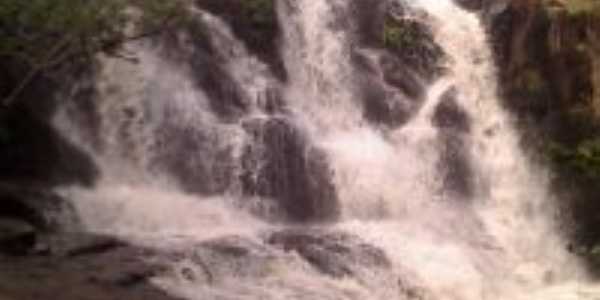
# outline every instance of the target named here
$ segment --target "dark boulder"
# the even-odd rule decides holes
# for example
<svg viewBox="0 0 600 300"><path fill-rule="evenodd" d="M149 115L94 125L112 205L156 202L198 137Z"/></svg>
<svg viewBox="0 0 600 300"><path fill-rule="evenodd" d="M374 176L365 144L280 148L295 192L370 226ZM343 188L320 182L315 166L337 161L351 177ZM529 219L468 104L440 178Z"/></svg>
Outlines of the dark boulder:
<svg viewBox="0 0 600 300"><path fill-rule="evenodd" d="M456 88L452 88L444 93L438 105L435 110L433 117L433 124L438 128L445 131L453 131L457 133L461 133L468 134L471 130L470 118L464 110L458 103L455 98L458 96Z"/></svg>
<svg viewBox="0 0 600 300"><path fill-rule="evenodd" d="M355 20L355 34L360 45L364 47L380 47L381 45L385 18L384 18L386 7L386 1L374 0L355 0L350 2L350 9L353 16L352 20Z"/></svg>
<svg viewBox="0 0 600 300"><path fill-rule="evenodd" d="M482 9L483 4L484 0L454 0L457 4L466 9L476 11Z"/></svg>
<svg viewBox="0 0 600 300"><path fill-rule="evenodd" d="M280 208L285 216L291 220L299 222L328 220L336 217L338 213L338 205L336 191L332 182L331 173L325 154L318 149L310 145L310 141L295 127L287 119L275 117L262 119L253 119L246 122L244 126L249 136L249 141L242 157L243 172L241 176L241 182L244 193L251 196L258 196L276 201L275 206Z"/></svg>
<svg viewBox="0 0 600 300"><path fill-rule="evenodd" d="M5 184L0 184L0 218L8 218L22 220L43 231L55 231L73 227L79 225L79 221L74 208L67 200L53 192L42 189L38 189L31 187L27 188Z"/></svg>
<svg viewBox="0 0 600 300"><path fill-rule="evenodd" d="M287 73L282 58L279 53L280 35L281 30L278 22L276 0L230 0L226 1L218 0L199 0L195 2L199 8L203 9L221 18L229 25L236 36L244 42L250 51L268 64L275 76L284 81L287 79Z"/></svg>
<svg viewBox="0 0 600 300"><path fill-rule="evenodd" d="M381 17L385 20L382 30L382 44L385 49L389 51L401 61L404 67L409 69L420 77L429 82L440 76L443 70L442 61L445 55L443 49L436 43L429 21L430 16L425 11L417 10L395 2L389 2L386 11L386 15Z"/></svg>
<svg viewBox="0 0 600 300"><path fill-rule="evenodd" d="M441 139L443 146L441 152L441 156L438 163L438 167L443 177L443 183L444 193L451 199L462 201L469 201L473 199L476 191L475 187L473 167L469 158L469 144L464 140L459 137L441 134Z"/></svg>
<svg viewBox="0 0 600 300"><path fill-rule="evenodd" d="M181 298L171 296L155 287L149 280L165 273L168 268L169 255L154 250L126 244L113 238L86 234L63 234L47 236L45 242L51 251L42 255L35 253L19 257L0 255L0 286L2 290L2 296L22 300L54 299L69 300L106 300L111 299L154 300L181 300Z"/></svg>
<svg viewBox="0 0 600 300"><path fill-rule="evenodd" d="M441 152L441 156L438 163L438 167L441 171L443 178L443 185L445 193L454 199L463 200L469 200L473 198L475 193L474 172L469 157L470 145L467 140L471 125L469 117L462 107L456 102L457 93L456 89L452 88L443 94L440 102L436 108L434 113L432 123L439 129L439 137L442 144Z"/></svg>
<svg viewBox="0 0 600 300"><path fill-rule="evenodd" d="M335 277L353 277L360 268L381 269L385 270L391 268L391 263L383 251L362 241L359 237L349 234L341 232L331 232L314 229L304 230L288 230L275 233L268 237L267 242L272 245L279 247L286 251L294 251L320 272Z"/></svg>
<svg viewBox="0 0 600 300"><path fill-rule="evenodd" d="M35 244L37 239L37 235L34 227L27 223L21 220L4 218L0 218L0 254L4 254L8 255L17 256L25 255L35 248Z"/></svg>
<svg viewBox="0 0 600 300"><path fill-rule="evenodd" d="M387 54L383 54L380 58L379 64L383 73L385 83L398 89L403 94L412 99L421 99L424 97L426 90L426 82L417 72L396 56Z"/></svg>
<svg viewBox="0 0 600 300"><path fill-rule="evenodd" d="M154 153L153 166L172 175L186 192L203 195L223 194L231 184L237 162L233 158L234 147L230 141L214 132L220 128L201 127L196 124L180 124L177 120L176 112L171 116L167 116L164 123L154 132L157 146Z"/></svg>
<svg viewBox="0 0 600 300"><path fill-rule="evenodd" d="M267 266L276 263L278 256L277 252L273 249L262 243L262 241L239 236L226 236L191 245L185 245L173 253L176 260L185 258L189 258L198 268L182 270L185 274L185 278L197 284L217 285L233 277L237 280L247 279L255 280L268 275L269 268Z"/></svg>
<svg viewBox="0 0 600 300"><path fill-rule="evenodd" d="M426 93L427 86L442 74L444 53L440 46L436 44L433 34L428 23L429 16L423 11L419 11L399 2L387 1L360 0L351 2L350 11L357 22L351 28L353 43L351 48L352 62L357 71L359 96L362 98L365 111L365 118L378 126L393 128L400 127L410 119L422 104Z"/></svg>
<svg viewBox="0 0 600 300"><path fill-rule="evenodd" d="M24 101L7 110L0 110L0 181L16 183L26 185L33 184L53 186L76 184L87 186L93 185L98 175L98 171L92 159L84 152L74 145L49 124L50 112L46 115L38 111L34 106Z"/></svg>
<svg viewBox="0 0 600 300"><path fill-rule="evenodd" d="M390 88L384 83L379 80L379 78L367 75L362 78L362 87L360 94L363 100L364 112L364 117L372 123L378 126L384 126L390 128L397 128L405 124L417 111L422 104L422 98L411 98L402 93ZM419 87L418 82L412 87ZM420 90L418 93L422 93Z"/></svg>
<svg viewBox="0 0 600 300"><path fill-rule="evenodd" d="M212 112L225 122L236 122L248 111L248 101L247 97L227 69L228 57L222 57L211 41L211 34L217 34L210 31L202 20L198 18L193 18L176 30L167 31L154 39L160 47L162 55L167 59L188 71L194 83L205 93Z"/></svg>

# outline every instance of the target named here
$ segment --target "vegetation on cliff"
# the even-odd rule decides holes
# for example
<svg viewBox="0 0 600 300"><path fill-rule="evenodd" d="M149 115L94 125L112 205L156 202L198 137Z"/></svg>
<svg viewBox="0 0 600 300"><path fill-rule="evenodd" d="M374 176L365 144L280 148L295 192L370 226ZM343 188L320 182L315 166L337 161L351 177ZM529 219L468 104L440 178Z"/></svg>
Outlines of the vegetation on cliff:
<svg viewBox="0 0 600 300"><path fill-rule="evenodd" d="M581 254L588 259L595 272L600 271L600 250L600 233L597 229L600 225L599 213L600 148L600 2L593 0L570 0L566 1L548 0L519 1L515 0L501 13L493 17L490 25L501 75L501 84L506 106L515 113L525 136L524 142L533 146L537 153L546 153L555 173L553 185L558 195L557 200L565 217L572 240L571 249Z"/></svg>
<svg viewBox="0 0 600 300"><path fill-rule="evenodd" d="M0 3L0 55L4 68L12 68L21 78L11 87L3 86L9 91L2 91L3 100L2 105L9 106L36 76L44 75L68 62L79 60L93 60L95 54L101 52L111 55L119 55L118 48L124 42L146 36L165 27L173 19L179 6L178 1L146 0L142 1L114 0L92 1L78 0L5 0ZM15 63L5 63L11 60Z"/></svg>
<svg viewBox="0 0 600 300"><path fill-rule="evenodd" d="M596 15L600 16L600 2L593 0L569 0L560 2L558 9L565 9L569 15ZM548 7L552 7L554 1L549 1L547 0L543 3Z"/></svg>

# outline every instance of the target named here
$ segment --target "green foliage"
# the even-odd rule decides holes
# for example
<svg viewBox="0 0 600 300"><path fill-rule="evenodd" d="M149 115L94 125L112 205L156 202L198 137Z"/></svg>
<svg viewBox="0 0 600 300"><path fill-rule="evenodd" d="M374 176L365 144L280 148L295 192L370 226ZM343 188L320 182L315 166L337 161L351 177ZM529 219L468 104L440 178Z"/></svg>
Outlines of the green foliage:
<svg viewBox="0 0 600 300"><path fill-rule="evenodd" d="M549 145L549 153L554 162L573 169L591 178L600 179L600 139L592 139L583 142L573 149L571 149L555 144Z"/></svg>
<svg viewBox="0 0 600 300"><path fill-rule="evenodd" d="M1 0L0 5L0 58L18 61L29 69L22 81L4 101L3 105L9 105L14 99L38 74L79 58L92 59L97 52L114 53L122 43L140 36L164 26L180 8L178 0L103 0L99 1L87 0Z"/></svg>
<svg viewBox="0 0 600 300"><path fill-rule="evenodd" d="M100 47L105 43L125 38L125 26L134 19L129 8L137 7L142 13L138 21L147 24L158 25L177 8L177 1L150 0L139 1L115 0L89 1L85 0L2 0L0 4L0 54L24 56L28 57L30 63L39 63L44 62L48 50L64 37L70 39L69 48L82 47Z"/></svg>
<svg viewBox="0 0 600 300"><path fill-rule="evenodd" d="M600 16L600 1L596 0L571 0L563 1L559 2L555 0L544 0L542 3L546 9L551 12L566 11L569 16L574 16L589 15Z"/></svg>
<svg viewBox="0 0 600 300"><path fill-rule="evenodd" d="M399 49L405 47L410 47L418 43L420 38L418 34L414 29L411 23L403 22L399 22L391 18L387 18L384 24L383 36L383 40L385 47L395 49Z"/></svg>
<svg viewBox="0 0 600 300"><path fill-rule="evenodd" d="M583 14L594 15L600 15L600 2L596 0L569 0L564 3L565 7L567 11L570 15L579 15Z"/></svg>
<svg viewBox="0 0 600 300"><path fill-rule="evenodd" d="M276 18L275 13L274 0L243 0L241 2L243 11L250 19L255 25L264 25L266 26L271 25Z"/></svg>
<svg viewBox="0 0 600 300"><path fill-rule="evenodd" d="M529 68L521 71L516 81L517 86L522 90L528 93L533 95L537 95L541 93L546 87L546 83L543 77L538 70Z"/></svg>
<svg viewBox="0 0 600 300"><path fill-rule="evenodd" d="M11 0L3 0L0 4L0 22L2 30L0 34L0 51L3 55L16 56L26 60L30 64L39 64L46 63L50 54L46 52L57 44L61 39L69 39L70 49L76 46L89 47L110 39L120 38L126 19L124 3L118 0L93 1L75 0L33 0L29 1ZM80 44L85 42L85 46Z"/></svg>

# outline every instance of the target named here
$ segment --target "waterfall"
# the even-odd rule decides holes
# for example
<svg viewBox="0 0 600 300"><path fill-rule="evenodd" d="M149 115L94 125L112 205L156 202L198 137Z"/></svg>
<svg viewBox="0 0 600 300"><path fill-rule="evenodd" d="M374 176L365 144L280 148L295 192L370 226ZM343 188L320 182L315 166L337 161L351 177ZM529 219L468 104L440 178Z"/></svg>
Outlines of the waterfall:
<svg viewBox="0 0 600 300"><path fill-rule="evenodd" d="M439 75L413 75L414 87L424 89L413 97L387 80L386 50L361 44L357 31L355 2L344 0L277 0L277 17L281 31L280 52L289 77L281 81L237 36L223 19L200 8L191 9L196 22L205 27L202 41L188 32L175 35L168 43L143 40L126 45L128 51L137 55L139 64L127 64L115 58L102 57L102 70L93 85L97 91L91 111L74 100L66 102L55 117L54 126L93 158L103 174L93 189L72 187L59 190L75 205L86 231L116 236L146 247L171 250L192 247L191 251L171 263L171 271L151 279L153 284L184 299L563 299L579 297L576 282L583 276L558 232L546 171L528 160L519 143L519 136L498 95L496 70L485 30L475 14L462 10L450 0L390 0L432 33L433 42L443 50ZM370 104L364 89L376 89L387 107L396 107L405 120L383 124L369 119L365 112ZM364 60L371 70L367 72L357 66L357 56Z"/></svg>

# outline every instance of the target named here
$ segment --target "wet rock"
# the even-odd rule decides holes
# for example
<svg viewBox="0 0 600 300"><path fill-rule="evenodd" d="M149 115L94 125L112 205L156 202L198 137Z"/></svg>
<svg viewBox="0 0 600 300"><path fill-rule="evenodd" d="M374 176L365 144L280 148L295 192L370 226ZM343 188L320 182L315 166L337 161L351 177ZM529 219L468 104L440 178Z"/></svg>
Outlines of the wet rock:
<svg viewBox="0 0 600 300"><path fill-rule="evenodd" d="M10 218L22 220L43 231L55 231L79 224L79 220L77 216L74 208L67 200L52 192L41 188L29 187L24 187L7 184L0 184L0 217Z"/></svg>
<svg viewBox="0 0 600 300"><path fill-rule="evenodd" d="M214 131L222 128L200 127L195 124L178 124L175 112L172 116L167 117L161 127L157 129L156 136L158 146L155 153L154 162L155 166L167 172L177 179L181 186L186 192L203 195L211 195L223 193L230 185L234 175L235 163L232 158L233 146L227 137L223 138Z"/></svg>
<svg viewBox="0 0 600 300"><path fill-rule="evenodd" d="M165 272L167 261L157 251L124 244L120 247L107 248L102 251L82 251L91 245L98 244L104 244L109 240L118 243L114 239L86 234L63 234L59 236L48 237L54 247L65 247L71 250L65 252L88 252L84 255L66 256L57 255L44 256L34 255L24 256L17 259L0 255L0 288L3 294L12 298L22 300L54 299L69 300L106 300L110 299L157 300L175 300L180 298L172 297L152 286L149 280Z"/></svg>
<svg viewBox="0 0 600 300"><path fill-rule="evenodd" d="M430 27L427 23L429 17L426 12L409 8L402 4L395 2L390 2L387 6L386 15L381 17L385 20L381 33L383 32L382 39L383 47L400 60L402 65L405 69L409 69L420 77L429 82L440 76L443 70L441 64L445 54L442 48L435 42L433 34Z"/></svg>
<svg viewBox="0 0 600 300"><path fill-rule="evenodd" d="M237 278L256 279L270 275L269 266L275 264L278 258L278 254L272 249L263 244L260 240L237 236L226 236L197 244L189 245L184 245L184 248L176 252L179 261L189 260L193 263L192 267L184 267L181 271L187 273L186 277L195 283L216 284L226 281L230 278Z"/></svg>
<svg viewBox="0 0 600 300"><path fill-rule="evenodd" d="M30 250L34 248L37 236L34 228L29 224L20 220L10 219L0 219L0 253L10 255L17 256L26 255Z"/></svg>
<svg viewBox="0 0 600 300"><path fill-rule="evenodd" d="M356 0L350 2L350 8L354 22L353 26L356 26L355 34L358 38L359 44L366 47L378 47L381 45L382 29L384 25L384 18L386 6L386 1L372 0Z"/></svg>
<svg viewBox="0 0 600 300"><path fill-rule="evenodd" d="M80 234L70 233L71 234L51 235L44 238L44 241L48 246L52 255L57 256L75 258L80 257L101 255L102 254L114 251L118 251L120 247L127 247L126 243L114 238L105 236L100 236L81 233Z"/></svg>
<svg viewBox="0 0 600 300"><path fill-rule="evenodd" d="M443 186L446 193L452 198L462 200L469 200L473 198L475 191L474 174L469 157L470 146L468 140L468 134L471 130L471 126L469 117L462 107L457 102L456 97L458 97L456 89L452 88L443 94L439 104L436 108L434 113L432 122L439 130L439 136L442 144L441 155L438 165L443 175Z"/></svg>
<svg viewBox="0 0 600 300"><path fill-rule="evenodd" d="M241 117L248 109L248 103L243 92L231 76L221 65L215 64L211 56L204 56L194 55L192 58L192 65L194 72L194 79L199 86L207 94L210 105L213 111L225 121L234 121Z"/></svg>
<svg viewBox="0 0 600 300"><path fill-rule="evenodd" d="M463 201L468 201L473 199L475 192L474 174L469 156L469 146L467 142L459 137L455 136L447 135L442 134L441 138L443 145L438 165L443 177L443 184L444 192L452 199Z"/></svg>
<svg viewBox="0 0 600 300"><path fill-rule="evenodd" d="M0 136L0 166L0 182L9 182L24 185L38 184L36 185L59 186L74 184L92 186L98 175L98 170L90 157L65 138L50 124L53 108L44 107L53 105L39 102L52 102L51 96L32 95L25 93L22 100L9 109L0 109Z"/></svg>
<svg viewBox="0 0 600 300"><path fill-rule="evenodd" d="M241 181L243 190L247 195L264 197L276 201L275 206L280 208L285 216L290 220L299 222L328 220L336 217L338 213L338 205L336 191L331 179L330 169L325 155L317 149L311 146L307 138L287 120L283 118L274 117L270 118L249 120L243 125L251 139L242 157L243 170Z"/></svg>
<svg viewBox="0 0 600 300"><path fill-rule="evenodd" d="M372 80L366 77L363 82L362 96L364 108L364 117L371 122L379 126L385 126L389 128L397 128L405 124L416 112L422 103L421 101L410 98L401 93L388 89L385 85L378 81Z"/></svg>
<svg viewBox="0 0 600 300"><path fill-rule="evenodd" d="M351 2L350 11L357 22L350 27L355 44L351 47L352 61L357 71L358 84L365 111L365 118L378 126L393 128L401 127L418 109L423 102L427 87L431 82L442 74L444 53L440 46L436 44L433 34L428 23L428 16L426 12L417 10L397 1L382 1L360 0Z"/></svg>
<svg viewBox="0 0 600 300"><path fill-rule="evenodd" d="M376 269L388 269L392 265L383 251L362 241L359 237L341 232L331 232L316 230L287 230L285 231L277 232L268 237L267 243L280 247L286 251L294 251L320 272L335 277L339 277L354 276L361 268Z"/></svg>
<svg viewBox="0 0 600 300"><path fill-rule="evenodd" d="M281 114L285 114L287 112L287 108L281 90L272 87L267 89L264 93L258 96L258 107L265 113L269 115Z"/></svg>
<svg viewBox="0 0 600 300"><path fill-rule="evenodd" d="M418 108L422 105L426 87L424 81L415 73L404 67L398 58L381 51L369 49L352 52L352 61L356 69L356 81L359 86L358 93L363 102L364 112L364 117L373 124L390 128L396 128L402 126L417 112Z"/></svg>
<svg viewBox="0 0 600 300"><path fill-rule="evenodd" d="M471 126L469 117L462 107L461 108L456 99L457 95L457 90L453 88L446 92L441 96L442 98L435 110L433 117L433 124L442 130L453 131L457 133L461 133L466 134L470 132Z"/></svg>
<svg viewBox="0 0 600 300"><path fill-rule="evenodd" d="M422 78L402 61L394 56L385 54L381 56L380 61L381 69L383 72L384 79L386 83L396 88L406 96L413 99L419 99L423 97L425 93L425 83Z"/></svg>
<svg viewBox="0 0 600 300"><path fill-rule="evenodd" d="M82 233L53 235L46 239L55 251L49 255L27 255L17 259L0 254L0 288L3 294L21 300L55 299L68 300L103 300L116 299L163 300L180 299L168 295L156 288L155 284L159 282L171 282L182 288L193 287L208 299L221 299L224 292L229 296L253 299L263 299L262 289L287 291L320 299L328 295L343 295L343 291L329 284L320 285L319 280L352 278L369 288L390 287L409 299L418 299L421 294L416 285L416 276L409 275L405 280L399 280L390 262L382 250L368 244L356 236L339 231L313 228L298 228L265 233L256 237L244 236L225 236L208 240L181 237L160 242L151 248L136 246L119 239ZM298 273L315 277L315 285L305 286L297 284ZM248 293L248 288L257 288L258 293ZM147 239L146 244L155 244Z"/></svg>
<svg viewBox="0 0 600 300"><path fill-rule="evenodd" d="M282 58L279 53L280 28L278 22L276 7L276 1L272 0L256 0L252 1L242 0L231 0L227 1L217 0L198 0L195 4L199 7L222 18L231 28L237 37L243 40L249 50L269 65L273 73L280 79L285 81L287 77L287 73Z"/></svg>
<svg viewBox="0 0 600 300"><path fill-rule="evenodd" d="M212 41L211 35L214 34L200 18L193 18L176 30L168 31L156 38L154 42L158 45L162 55L168 60L180 66L189 72L194 83L205 93L212 112L225 122L237 122L248 110L247 97L227 69L228 57L223 57Z"/></svg>

